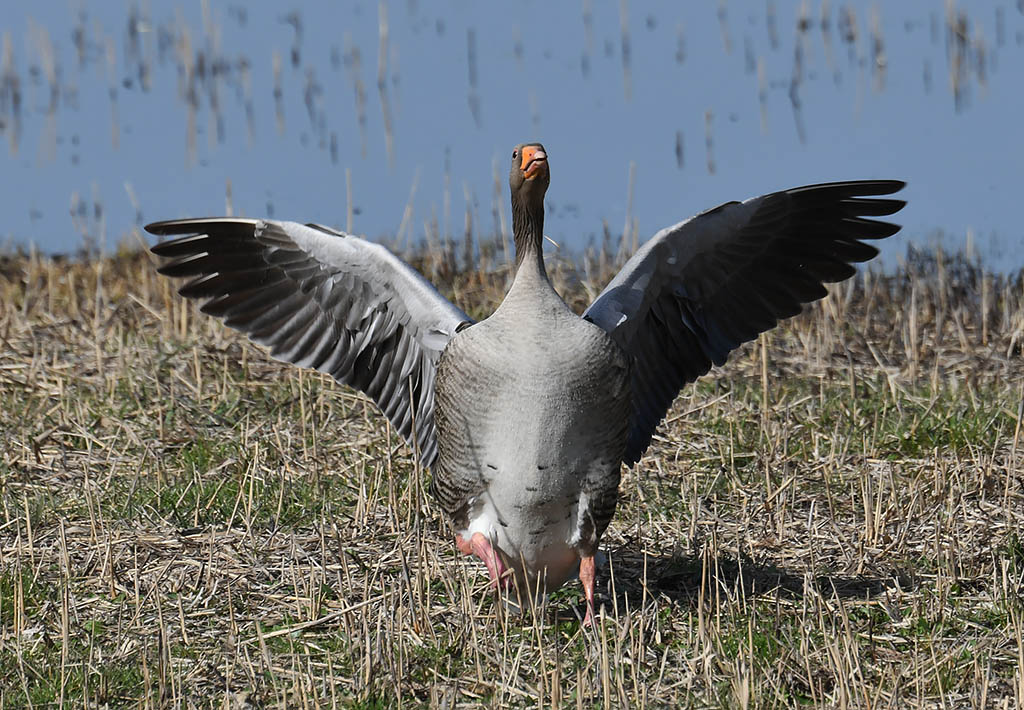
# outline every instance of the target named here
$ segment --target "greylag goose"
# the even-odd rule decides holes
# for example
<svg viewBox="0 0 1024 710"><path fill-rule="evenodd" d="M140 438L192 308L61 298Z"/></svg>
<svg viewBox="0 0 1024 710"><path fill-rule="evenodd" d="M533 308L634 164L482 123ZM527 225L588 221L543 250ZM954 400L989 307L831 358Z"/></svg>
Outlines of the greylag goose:
<svg viewBox="0 0 1024 710"><path fill-rule="evenodd" d="M680 388L724 362L730 352L827 293L823 283L844 280L878 251L864 242L896 234L898 225L868 218L894 214L906 203L880 197L899 191L905 183L891 180L852 181L805 186L722 205L660 231L640 248L580 318L567 307L548 280L542 253L544 197L550 181L548 157L541 143L530 143L513 149L510 176L516 270L510 290L493 315L476 324L406 263L380 245L319 225L230 217L163 221L145 227L155 235L184 235L151 248L164 260L160 274L191 278L178 292L203 301L201 309L267 347L274 358L324 372L370 396L432 474L432 492L452 523L457 548L484 561L494 586L529 594L550 592L578 573L586 599L586 625L594 611L595 552L616 508L621 465L638 463Z"/></svg>

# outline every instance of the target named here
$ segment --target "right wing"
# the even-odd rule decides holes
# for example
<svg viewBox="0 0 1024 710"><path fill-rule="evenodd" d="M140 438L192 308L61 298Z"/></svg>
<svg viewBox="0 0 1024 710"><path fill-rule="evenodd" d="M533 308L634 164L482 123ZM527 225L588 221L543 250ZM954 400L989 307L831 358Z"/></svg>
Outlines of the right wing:
<svg viewBox="0 0 1024 710"><path fill-rule="evenodd" d="M317 225L224 217L165 221L147 225L146 230L155 235L188 235L152 246L153 253L169 259L157 271L171 277L193 277L178 291L183 296L205 300L200 310L216 317L268 348L274 358L318 370L369 395L411 447L418 449L423 466L433 465L437 452L434 418L434 384L437 359L460 325L473 320L449 302L418 272L382 246Z"/></svg>

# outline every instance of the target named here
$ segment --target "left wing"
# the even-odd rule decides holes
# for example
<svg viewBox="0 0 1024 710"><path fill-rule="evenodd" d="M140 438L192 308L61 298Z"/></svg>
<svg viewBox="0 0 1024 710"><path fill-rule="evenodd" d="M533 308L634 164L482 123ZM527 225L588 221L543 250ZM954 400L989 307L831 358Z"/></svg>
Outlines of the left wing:
<svg viewBox="0 0 1024 710"><path fill-rule="evenodd" d="M902 190L903 181L882 180L841 182L807 186L722 205L657 233L636 252L583 315L607 331L632 359L633 406L625 462L632 465L642 457L656 428L683 385L706 373L713 363L721 366L734 348L776 325L779 320L799 314L802 305L827 295L823 283L840 281L855 274L853 263L868 261L878 250L860 240L886 238L896 233L900 226L864 217L891 215L903 208L905 201L875 198Z"/></svg>

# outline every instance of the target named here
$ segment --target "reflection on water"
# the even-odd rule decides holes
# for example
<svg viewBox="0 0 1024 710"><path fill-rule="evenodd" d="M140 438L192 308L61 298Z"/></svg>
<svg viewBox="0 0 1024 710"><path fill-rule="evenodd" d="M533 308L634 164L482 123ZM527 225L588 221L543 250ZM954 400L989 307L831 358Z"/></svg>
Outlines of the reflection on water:
<svg viewBox="0 0 1024 710"><path fill-rule="evenodd" d="M0 185L6 197L5 241L60 251L107 248L126 239L144 220L198 213L237 212L331 222L378 238L448 241L456 231L475 230L482 239L508 237L505 148L522 139L541 138L551 150L554 179L547 230L568 250L601 240L609 228L625 246L714 203L805 182L852 177L899 177L911 181L906 232L919 243L962 249L970 231L973 248L1006 264L1021 264L1010 172L1023 155L1012 117L1022 106L1013 78L1021 68L1024 10L1007 3L885 5L862 2L776 2L687 7L633 3L476 7L457 2L312 3L291 10L210 0L202 3L9 8L0 50L0 126L8 154ZM891 259L906 244L889 245Z"/></svg>

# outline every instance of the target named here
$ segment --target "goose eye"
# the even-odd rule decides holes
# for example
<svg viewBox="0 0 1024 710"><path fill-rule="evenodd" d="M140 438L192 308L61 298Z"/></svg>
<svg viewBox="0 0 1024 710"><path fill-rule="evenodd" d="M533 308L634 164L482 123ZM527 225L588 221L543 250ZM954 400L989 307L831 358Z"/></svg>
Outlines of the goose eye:
<svg viewBox="0 0 1024 710"><path fill-rule="evenodd" d="M512 158L515 159L518 157L518 150L514 150L512 154Z"/></svg>

